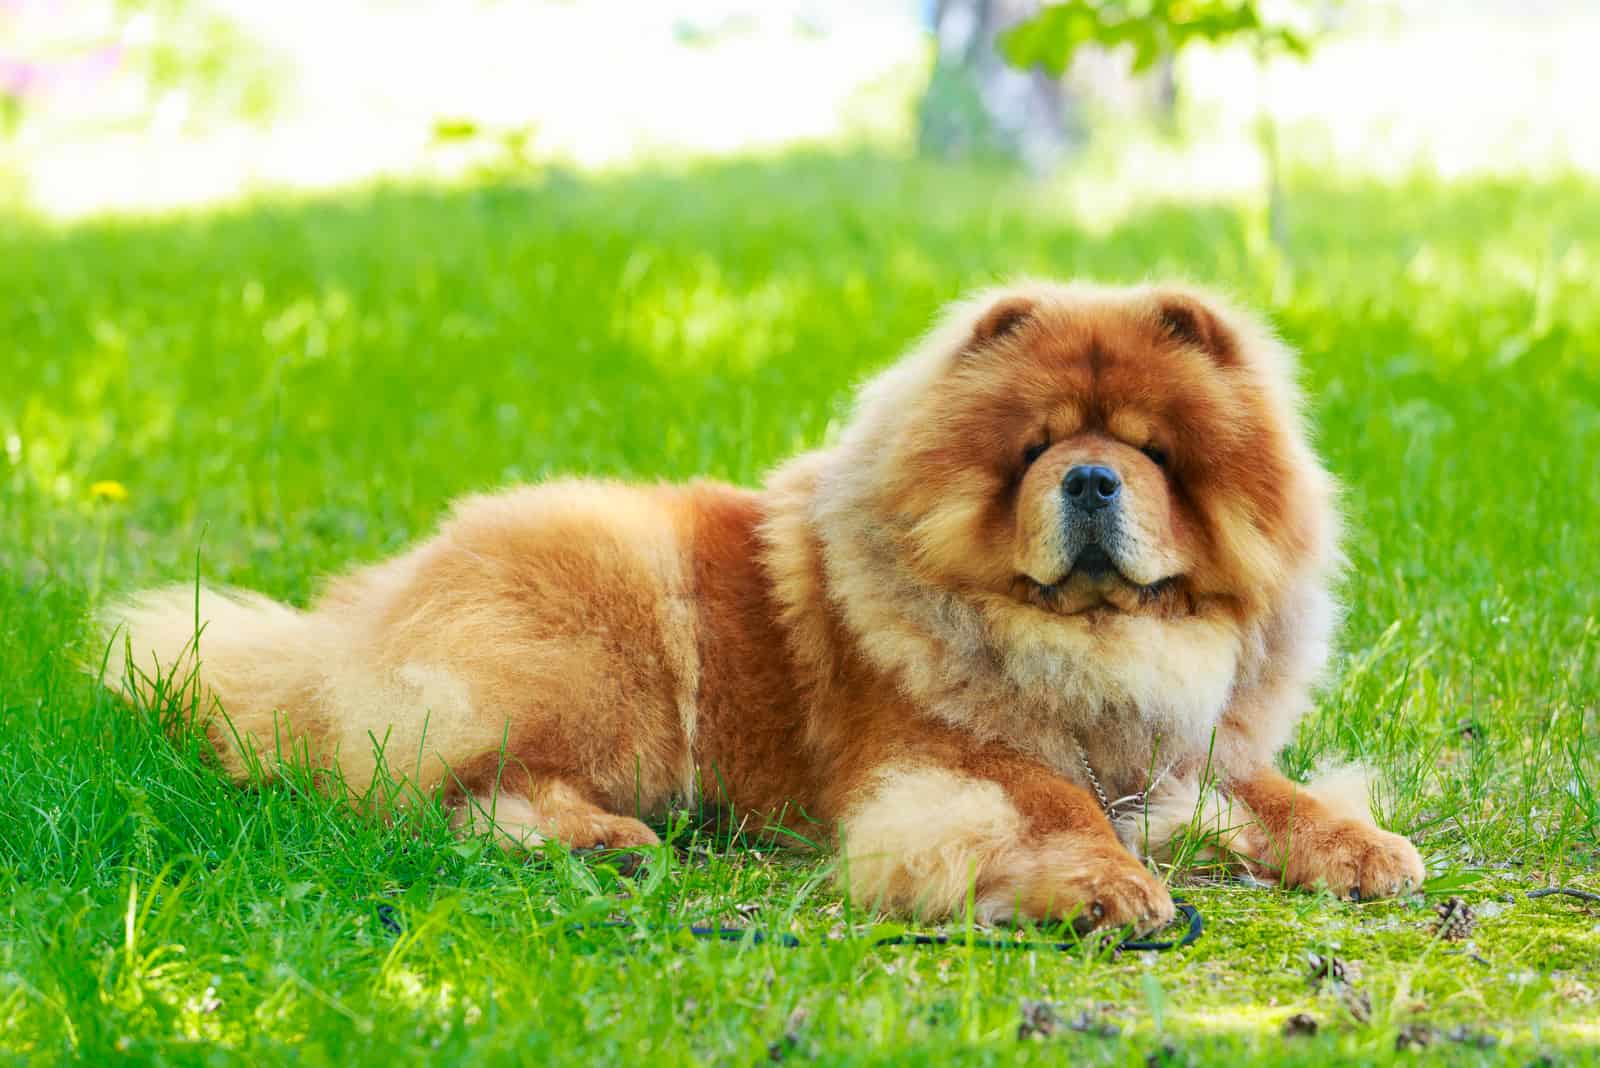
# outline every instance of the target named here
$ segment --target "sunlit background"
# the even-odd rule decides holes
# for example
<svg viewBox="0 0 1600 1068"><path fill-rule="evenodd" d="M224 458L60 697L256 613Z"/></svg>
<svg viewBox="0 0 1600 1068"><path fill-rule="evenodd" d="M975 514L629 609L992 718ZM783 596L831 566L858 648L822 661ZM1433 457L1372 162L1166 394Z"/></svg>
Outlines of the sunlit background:
<svg viewBox="0 0 1600 1068"><path fill-rule="evenodd" d="M971 17L1006 24L1026 18L1038 5L1007 1L559 2L549 0L0 0L0 196L54 218L209 204L267 190L338 188L382 178L454 179L466 174L560 166L592 171L726 154L771 153L792 145L869 145L877 151L951 155L997 150L1052 181L1098 183L1106 194L1208 195L1265 184L1264 121L1283 160L1341 174L1443 176L1600 170L1599 5L1581 0L1352 0L1282 5L1312 43L1306 55L1261 50L1247 37L1187 48L1134 76L1128 49L1080 48L1055 94L1060 138L1023 113L1046 91L1004 83L1026 77L984 62L992 33L957 55L948 45ZM1024 129L993 144L971 128L1018 121ZM966 87L934 75L938 64L972 67ZM967 114L965 89L976 90L977 114Z"/></svg>

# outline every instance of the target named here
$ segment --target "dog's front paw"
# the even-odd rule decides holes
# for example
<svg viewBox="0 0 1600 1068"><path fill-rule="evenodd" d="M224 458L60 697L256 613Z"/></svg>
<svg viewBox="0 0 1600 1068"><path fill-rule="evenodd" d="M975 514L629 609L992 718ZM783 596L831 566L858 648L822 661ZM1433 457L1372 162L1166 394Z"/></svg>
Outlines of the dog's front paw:
<svg viewBox="0 0 1600 1068"><path fill-rule="evenodd" d="M1401 895L1420 888L1427 874L1418 850L1404 837L1357 820L1336 820L1320 826L1291 845L1292 857L1285 874L1290 885L1312 888L1324 887L1336 895L1364 900Z"/></svg>
<svg viewBox="0 0 1600 1068"><path fill-rule="evenodd" d="M989 885L983 888L978 904L979 918L986 922L1069 920L1079 933L1102 928L1131 928L1140 935L1161 928L1171 921L1176 911L1167 888L1116 842L1081 834L1058 835L1034 848L1018 847L998 860Z"/></svg>

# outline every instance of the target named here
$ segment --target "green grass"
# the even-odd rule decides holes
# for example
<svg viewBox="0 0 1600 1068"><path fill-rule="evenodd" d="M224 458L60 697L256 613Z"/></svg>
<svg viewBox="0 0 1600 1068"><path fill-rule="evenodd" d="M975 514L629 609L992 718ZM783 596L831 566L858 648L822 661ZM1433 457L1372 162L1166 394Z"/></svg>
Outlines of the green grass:
<svg viewBox="0 0 1600 1068"><path fill-rule="evenodd" d="M556 175L527 187L381 191L169 219L51 227L19 217L0 222L0 1060L337 1064L435 1060L745 1063L776 1056L822 1062L1060 1061L1137 1065L1169 1043L1172 1063L1387 1061L1407 1023L1442 1032L1432 1051L1465 1063L1596 1058L1600 910L1571 899L1522 896L1552 881L1600 889L1600 300L1600 187L1578 180L1376 186L1296 180L1290 259L1266 247L1256 208L1233 203L1154 204L1109 220L1056 191L985 173L928 169L871 157L800 157L581 181ZM901 350L948 297L1017 272L1127 280L1174 273L1225 286L1266 309L1303 353L1323 451L1345 484L1350 525L1347 628L1332 680L1284 761L1296 775L1327 759L1362 759L1381 772L1383 813L1481 913L1471 946L1431 938L1433 896L1368 906L1173 875L1209 921L1198 945L1168 956L877 948L830 883L828 858L686 833L636 880L557 850L525 862L449 836L435 811L376 826L291 782L242 791L94 687L76 665L99 657L83 620L109 594L196 574L303 602L325 571L383 555L428 530L453 495L557 472L755 482L774 461L825 438L851 383ZM800 934L805 948L691 943L670 935L569 929L610 916L652 929L717 918ZM1056 1001L1064 1019L1098 1006L1121 1033L1017 1040L1022 1000ZM1369 1020L1306 979L1309 951L1359 961ZM1461 1024L1498 1040L1487 1052L1441 1036ZM1279 1036L1294 1011L1320 1020L1317 1038ZM125 484L127 501L94 500L96 480ZM404 933L379 920L387 902Z"/></svg>

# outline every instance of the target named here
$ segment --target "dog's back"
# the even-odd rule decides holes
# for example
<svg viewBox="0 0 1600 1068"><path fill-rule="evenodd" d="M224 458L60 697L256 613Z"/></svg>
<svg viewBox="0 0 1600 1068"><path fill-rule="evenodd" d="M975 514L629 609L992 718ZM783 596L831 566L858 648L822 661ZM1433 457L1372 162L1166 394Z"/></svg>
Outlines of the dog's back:
<svg viewBox="0 0 1600 1068"><path fill-rule="evenodd" d="M606 808L652 808L687 791L693 778L691 745L698 664L679 491L567 480L465 500L436 535L394 560L355 570L335 582L304 612L254 593L173 587L140 594L112 606L102 618L112 646L106 681L149 702L198 697L209 735L230 775L242 780L254 765L269 776L286 757L337 770L354 796L366 796L381 767L417 790L488 796L513 779L580 779Z"/></svg>

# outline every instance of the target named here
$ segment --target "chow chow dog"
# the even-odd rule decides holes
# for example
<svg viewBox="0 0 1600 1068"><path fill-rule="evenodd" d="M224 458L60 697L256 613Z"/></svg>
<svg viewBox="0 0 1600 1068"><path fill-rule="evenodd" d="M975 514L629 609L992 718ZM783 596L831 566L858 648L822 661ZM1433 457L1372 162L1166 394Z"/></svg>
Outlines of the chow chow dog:
<svg viewBox="0 0 1600 1068"><path fill-rule="evenodd" d="M1331 586L1340 558L1332 482L1306 440L1291 353L1258 321L1207 292L1176 285L1120 288L1025 282L954 304L920 345L864 385L837 443L786 462L757 490L710 482L650 486L568 479L462 500L434 536L395 558L336 578L306 611L252 593L199 591L180 587L132 597L107 613L112 681L140 692L159 676L191 678L214 714L206 728L224 767L239 779L296 751L361 796L382 772L446 803L460 828L524 845L554 838L575 848L657 843L647 820L687 801L712 801L761 824L836 842L843 881L858 902L933 918L959 913L971 893L981 921L1045 920L1150 931L1174 915L1169 891L1143 862L1192 830L1259 877L1364 898L1403 893L1425 877L1416 848L1371 821L1364 793L1336 783L1298 786L1273 767L1323 668L1338 612Z"/></svg>

